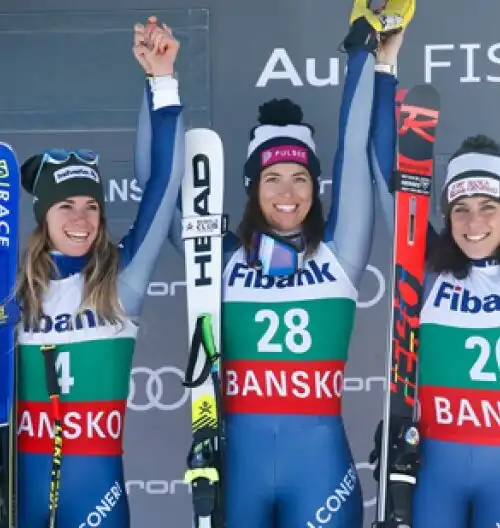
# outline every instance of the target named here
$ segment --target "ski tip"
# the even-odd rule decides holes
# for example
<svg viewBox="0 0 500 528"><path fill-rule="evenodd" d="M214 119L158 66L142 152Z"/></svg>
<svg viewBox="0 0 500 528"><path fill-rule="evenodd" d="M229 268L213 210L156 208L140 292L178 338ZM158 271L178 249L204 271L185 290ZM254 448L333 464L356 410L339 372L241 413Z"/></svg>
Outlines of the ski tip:
<svg viewBox="0 0 500 528"><path fill-rule="evenodd" d="M221 138L214 130L206 128L194 128L189 130L185 134L186 156L186 160L189 166L192 159L198 156L203 155L207 156L220 170L223 170L224 147Z"/></svg>
<svg viewBox="0 0 500 528"><path fill-rule="evenodd" d="M216 141L222 143L222 141L218 133L212 129L206 128L193 128L186 131L185 135L187 140L206 141Z"/></svg>
<svg viewBox="0 0 500 528"><path fill-rule="evenodd" d="M2 142L0 142L0 156L4 157L7 155L11 156L15 161L18 165L18 161L16 153L14 149L10 144Z"/></svg>
<svg viewBox="0 0 500 528"><path fill-rule="evenodd" d="M427 83L423 83L412 86L408 89L399 89L396 95L396 102L406 104L415 104L419 106L423 106L437 110L440 110L440 94L434 85Z"/></svg>
<svg viewBox="0 0 500 528"><path fill-rule="evenodd" d="M20 191L21 184L20 183L21 178L20 167L15 150L8 144L0 142L0 178L7 178L9 181L10 193L9 202L15 202L17 198L16 197Z"/></svg>

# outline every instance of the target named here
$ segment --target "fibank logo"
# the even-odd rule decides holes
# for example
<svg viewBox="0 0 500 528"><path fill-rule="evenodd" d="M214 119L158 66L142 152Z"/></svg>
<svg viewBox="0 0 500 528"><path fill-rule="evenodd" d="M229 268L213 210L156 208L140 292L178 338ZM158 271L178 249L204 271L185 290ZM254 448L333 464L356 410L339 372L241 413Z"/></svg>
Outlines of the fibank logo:
<svg viewBox="0 0 500 528"><path fill-rule="evenodd" d="M106 326L106 321L90 309L84 309L80 314L74 315L67 313L58 314L52 317L48 315L42 315L36 326L32 326L28 323L25 323L24 328L25 332L42 333L49 333L53 331L59 333L68 332L76 330L89 329Z"/></svg>
<svg viewBox="0 0 500 528"><path fill-rule="evenodd" d="M274 277L263 275L261 270L255 270L249 269L247 265L242 263L237 263L233 268L230 275L228 285L230 287L238 285L243 281L243 287L248 288L252 288L269 289L275 287L280 289L308 285L318 284L326 282L334 282L338 279L329 271L330 262L319 265L315 260L309 260L305 269L298 270L295 274L289 277Z"/></svg>
<svg viewBox="0 0 500 528"><path fill-rule="evenodd" d="M366 270L367 282L372 285L370 289L374 291L367 299L357 299L357 308L370 308L378 304L383 298L386 291L386 283L385 278L380 269L368 263ZM182 280L178 281L166 282L151 282L148 286L147 295L154 297L163 297L168 296L175 297L178 295L185 295L186 282ZM373 283L376 288L373 289Z"/></svg>
<svg viewBox="0 0 500 528"><path fill-rule="evenodd" d="M450 310L466 313L479 313L483 311L489 313L500 311L500 295L494 294L487 295L481 298L472 294L468 289L456 284L456 285L443 281L440 286L436 295L434 302L434 307L448 306Z"/></svg>

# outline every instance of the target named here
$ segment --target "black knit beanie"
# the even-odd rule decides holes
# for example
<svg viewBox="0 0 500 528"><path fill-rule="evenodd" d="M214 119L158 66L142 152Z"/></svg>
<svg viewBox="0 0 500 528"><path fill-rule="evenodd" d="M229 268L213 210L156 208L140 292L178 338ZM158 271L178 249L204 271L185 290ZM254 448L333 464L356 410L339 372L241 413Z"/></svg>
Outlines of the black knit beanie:
<svg viewBox="0 0 500 528"><path fill-rule="evenodd" d="M101 213L104 214L105 201L104 196L104 191L97 164L87 164L79 160L72 154L65 163L58 164L47 162L39 170L43 160L43 154L37 154L26 160L21 167L21 181L24 189L33 196L34 215L38 224L42 224L48 210L55 204L74 196L88 196L96 200L100 207Z"/></svg>
<svg viewBox="0 0 500 528"><path fill-rule="evenodd" d="M313 139L314 129L311 125L303 122L303 114L301 108L288 99L278 100L274 99L259 107L259 126L253 127L250 133L250 143L248 149L247 159L244 169L244 184L247 194L252 183L258 179L262 170L274 164L288 162L296 163L305 167L311 175L315 184L315 190L319 189L318 181L321 171L320 163L315 152L315 144Z"/></svg>

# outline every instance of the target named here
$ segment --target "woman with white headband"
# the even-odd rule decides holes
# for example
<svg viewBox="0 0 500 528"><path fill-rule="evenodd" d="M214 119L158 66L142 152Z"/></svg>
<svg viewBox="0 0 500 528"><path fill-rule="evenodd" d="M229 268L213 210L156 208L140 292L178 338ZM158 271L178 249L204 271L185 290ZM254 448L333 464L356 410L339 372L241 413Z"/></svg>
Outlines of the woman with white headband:
<svg viewBox="0 0 500 528"><path fill-rule="evenodd" d="M466 139L448 163L446 179L441 195L441 207L444 218L444 227L439 236L432 237L428 252L422 309L419 352L418 389L420 408L419 431L421 438L420 467L413 499L413 528L483 528L500 526L500 329L500 146L484 134ZM386 214L393 208L392 197L383 183L379 188Z"/></svg>

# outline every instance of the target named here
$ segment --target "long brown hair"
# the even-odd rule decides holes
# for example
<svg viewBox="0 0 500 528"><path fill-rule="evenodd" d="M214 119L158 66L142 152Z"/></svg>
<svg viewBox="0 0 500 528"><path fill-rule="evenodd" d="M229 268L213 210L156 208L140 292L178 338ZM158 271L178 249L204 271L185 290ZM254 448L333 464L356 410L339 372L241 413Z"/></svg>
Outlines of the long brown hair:
<svg viewBox="0 0 500 528"><path fill-rule="evenodd" d="M251 184L249 191L249 195L241 221L236 232L241 244L246 252L250 252L252 248L252 240L254 232L269 232L270 227L264 218L259 202L259 194L260 178ZM314 182L313 189L313 198L311 207L302 225L302 230L305 246L305 254L307 258L314 254L323 238L325 224L323 214L322 205L318 195L316 182Z"/></svg>
<svg viewBox="0 0 500 528"><path fill-rule="evenodd" d="M119 257L117 249L110 239L107 231L105 219L101 217L98 233L91 250L89 261L82 271L84 282L83 300L79 309L94 308L98 315L111 324L120 324L124 313L120 306L117 294L117 278L119 270ZM50 240L47 223L45 220L42 226L37 226L29 238L17 277L16 296L22 310L24 323L30 326L36 326L43 315L43 307L42 302L43 294L48 291L51 278L57 278L58 271L49 253L50 247Z"/></svg>

